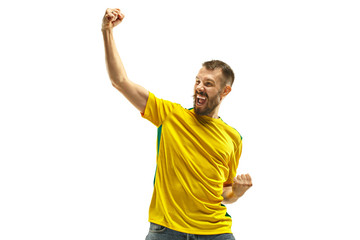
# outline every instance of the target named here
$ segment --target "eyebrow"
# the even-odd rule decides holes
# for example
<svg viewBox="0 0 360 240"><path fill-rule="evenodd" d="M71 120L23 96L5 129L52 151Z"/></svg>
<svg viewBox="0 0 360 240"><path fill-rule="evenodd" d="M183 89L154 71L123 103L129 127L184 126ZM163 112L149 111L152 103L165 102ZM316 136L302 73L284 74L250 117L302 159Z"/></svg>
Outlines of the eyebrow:
<svg viewBox="0 0 360 240"><path fill-rule="evenodd" d="M216 83L215 80L207 78L206 77L205 81L210 81L214 83ZM197 76L196 75L196 80L200 80L201 79Z"/></svg>

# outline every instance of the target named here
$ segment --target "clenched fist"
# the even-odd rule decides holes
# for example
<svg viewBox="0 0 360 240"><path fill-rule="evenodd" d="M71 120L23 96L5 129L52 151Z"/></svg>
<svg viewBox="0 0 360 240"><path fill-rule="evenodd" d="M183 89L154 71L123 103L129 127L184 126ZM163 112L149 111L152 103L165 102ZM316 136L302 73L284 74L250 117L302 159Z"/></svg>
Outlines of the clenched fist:
<svg viewBox="0 0 360 240"><path fill-rule="evenodd" d="M108 8L105 13L102 23L102 30L109 29L111 29L121 23L124 18L125 17L123 13L121 13L120 9L116 8L112 9L113 8Z"/></svg>
<svg viewBox="0 0 360 240"><path fill-rule="evenodd" d="M251 178L249 174L241 174L234 178L234 182L232 185L232 190L234 194L238 197L240 197L252 186L252 182Z"/></svg>

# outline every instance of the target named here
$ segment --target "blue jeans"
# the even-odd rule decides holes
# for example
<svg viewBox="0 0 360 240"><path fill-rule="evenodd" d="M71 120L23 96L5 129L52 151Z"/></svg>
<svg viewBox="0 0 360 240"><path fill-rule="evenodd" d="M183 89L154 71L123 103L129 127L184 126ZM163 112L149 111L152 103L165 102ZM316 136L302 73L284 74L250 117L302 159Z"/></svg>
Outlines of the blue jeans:
<svg viewBox="0 0 360 240"><path fill-rule="evenodd" d="M200 235L188 234L172 230L168 228L158 225L159 224L150 223L150 227L149 232L146 238L146 240L235 240L233 234L228 233L224 234L210 235Z"/></svg>

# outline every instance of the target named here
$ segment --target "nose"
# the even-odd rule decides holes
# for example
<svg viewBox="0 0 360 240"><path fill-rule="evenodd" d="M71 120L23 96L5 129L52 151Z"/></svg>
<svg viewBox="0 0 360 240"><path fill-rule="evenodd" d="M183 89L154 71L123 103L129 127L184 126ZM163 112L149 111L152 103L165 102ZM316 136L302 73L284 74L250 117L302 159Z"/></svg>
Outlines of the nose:
<svg viewBox="0 0 360 240"><path fill-rule="evenodd" d="M198 92L202 92L200 93L204 92L204 85L203 87L202 83L200 83L196 85L196 91Z"/></svg>

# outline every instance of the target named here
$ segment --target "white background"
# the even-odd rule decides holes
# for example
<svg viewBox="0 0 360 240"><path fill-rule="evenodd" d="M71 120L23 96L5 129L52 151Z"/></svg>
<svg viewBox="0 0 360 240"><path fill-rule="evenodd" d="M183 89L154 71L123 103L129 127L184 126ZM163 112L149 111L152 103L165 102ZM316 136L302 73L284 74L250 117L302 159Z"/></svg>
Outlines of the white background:
<svg viewBox="0 0 360 240"><path fill-rule="evenodd" d="M360 239L358 228L360 223L359 194L359 139L360 21L358 1L322 1L318 0L286 1L215 1L211 0L175 1L38 1L17 1L0 5L1 42L0 47L1 68L0 73L0 234L1 240L20 239L144 239L148 231L147 219L155 167L156 145L156 127L140 117L139 113L112 87L106 72L101 24L106 7L118 7L126 14L125 20L114 31L117 46L130 79L163 98L191 107L194 79L203 61L219 58L233 67L236 77L232 93L224 100L219 115L230 125L236 128L243 136L243 151L238 172L251 174L254 185L237 203L228 206L228 212L232 215L234 236L238 239Z"/></svg>

